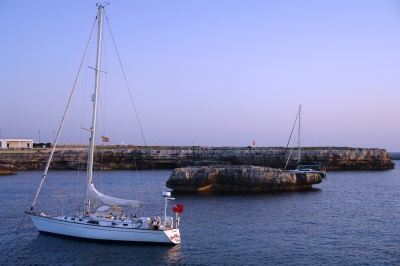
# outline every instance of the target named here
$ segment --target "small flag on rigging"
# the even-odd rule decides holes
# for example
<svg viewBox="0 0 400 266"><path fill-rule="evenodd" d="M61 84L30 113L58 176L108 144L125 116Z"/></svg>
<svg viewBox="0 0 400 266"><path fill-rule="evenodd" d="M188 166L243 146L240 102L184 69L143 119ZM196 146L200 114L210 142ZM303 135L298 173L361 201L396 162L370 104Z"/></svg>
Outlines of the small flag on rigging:
<svg viewBox="0 0 400 266"><path fill-rule="evenodd" d="M107 137L102 136L101 139L102 137L102 142L109 142L109 138Z"/></svg>
<svg viewBox="0 0 400 266"><path fill-rule="evenodd" d="M184 205L182 204L173 204L172 206L172 210L173 212L182 213L183 211L183 209Z"/></svg>

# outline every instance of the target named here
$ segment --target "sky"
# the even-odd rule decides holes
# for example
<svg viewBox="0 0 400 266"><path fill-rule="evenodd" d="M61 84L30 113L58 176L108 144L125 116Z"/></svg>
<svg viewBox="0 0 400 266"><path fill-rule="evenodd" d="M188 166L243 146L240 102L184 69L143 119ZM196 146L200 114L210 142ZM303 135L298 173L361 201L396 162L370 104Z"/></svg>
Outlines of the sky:
<svg viewBox="0 0 400 266"><path fill-rule="evenodd" d="M101 135L109 137L112 144L125 144L144 145L141 131L147 145L204 146L251 146L254 140L257 146L267 147L286 146L300 105L302 106L301 143L305 146L327 146L373 148L382 148L392 152L400 150L400 2L393 0L338 0L334 1L304 0L195 1L119 1L111 2L106 8L102 65L98 144ZM0 138L33 138L34 142L53 142L61 121L70 94L96 17L97 9L95 1L22 1L0 0ZM93 91L96 47L94 39L89 46L59 143L87 143L90 124L91 103L90 96ZM115 51L108 24L117 47ZM119 67L118 52L124 71ZM290 146L298 145L293 137Z"/></svg>

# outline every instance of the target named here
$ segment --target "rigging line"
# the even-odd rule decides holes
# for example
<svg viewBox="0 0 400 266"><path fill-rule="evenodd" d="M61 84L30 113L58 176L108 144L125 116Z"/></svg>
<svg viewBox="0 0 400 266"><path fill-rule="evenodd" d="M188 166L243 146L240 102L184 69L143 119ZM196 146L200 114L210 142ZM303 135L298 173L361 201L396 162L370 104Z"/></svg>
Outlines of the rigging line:
<svg viewBox="0 0 400 266"><path fill-rule="evenodd" d="M80 164L80 156L78 152L78 158L77 162L78 166L78 171L76 179L75 196L75 204L79 205L78 204L78 189L80 177L80 171L81 173ZM80 137L79 141L82 145L82 140L83 136L82 135L82 131L85 130L85 129L81 127L80 133ZM86 90L86 85L85 88ZM83 118L83 115L82 116Z"/></svg>
<svg viewBox="0 0 400 266"><path fill-rule="evenodd" d="M288 144L288 145L292 145L290 149L289 155L288 155L284 169L286 169L289 163L291 156L291 155L293 151L293 149L295 145L297 138L294 138L292 142L292 144ZM290 142L290 139L289 140Z"/></svg>
<svg viewBox="0 0 400 266"><path fill-rule="evenodd" d="M104 89L100 90L99 91L99 107L101 116L102 124L102 136L105 136L106 120L106 112L107 96L106 96L108 88L108 77L107 72L108 74L108 68L106 51L106 41L105 43L104 38L103 36L102 45L102 55L104 59L104 60L101 61L104 62L105 66L105 71L99 71L105 73L105 84ZM101 188L104 194L106 191L103 184L103 170L102 165L104 162L104 143L102 143L101 147L97 149L94 155L94 159L97 163L97 172L96 177ZM104 92L104 97L102 97L102 93L100 92ZM98 154L99 149L100 150L100 154Z"/></svg>
<svg viewBox="0 0 400 266"><path fill-rule="evenodd" d="M290 157L293 149L293 147L291 147L290 152L288 157L288 161L287 159L284 169L286 169L289 162Z"/></svg>
<svg viewBox="0 0 400 266"><path fill-rule="evenodd" d="M86 102L87 89L88 77L88 70L86 67L85 83L84 92L84 96L82 110L82 115L81 128L84 128L85 119L87 111L89 107L89 104L85 104ZM87 61L87 63L89 63L93 49L94 45L95 42L92 42L91 48L89 53L89 57ZM88 68L90 68L89 65ZM81 137L82 139L82 134Z"/></svg>
<svg viewBox="0 0 400 266"><path fill-rule="evenodd" d="M147 146L147 144L144 135L141 125L138 115L133 99L130 89L125 73L118 51L113 35L111 29L106 12L105 15L107 23L110 33L112 39L117 55L123 74L127 88L128 88L128 90L132 105L134 109L136 118L137 119L140 130L145 146ZM157 184L160 192L162 191L159 183L160 183L158 178L156 174ZM152 161L150 157L150 163L153 170L154 170L153 162Z"/></svg>
<svg viewBox="0 0 400 266"><path fill-rule="evenodd" d="M81 126L80 137L79 141L81 145L83 142L83 136L82 134L83 130L89 130L83 127L83 126L85 122L86 115L88 108L89 104L86 104L86 98L88 82L88 68L86 68L85 83L83 97L82 109ZM79 186L79 181L81 177L81 171L83 168L81 169L82 164L81 161L81 155L78 155L78 162L77 160L78 167L78 171L76 183L75 200L75 204L79 205L78 204L78 193L77 193ZM89 57L87 61L89 63L93 49L94 43L93 41L91 47L89 54Z"/></svg>
<svg viewBox="0 0 400 266"><path fill-rule="evenodd" d="M79 182L81 178L81 163L80 156L82 155L78 155L81 153L78 153L77 168L78 168L77 171L78 171L76 180L75 197L75 204L78 205L79 205L78 202L78 196Z"/></svg>
<svg viewBox="0 0 400 266"><path fill-rule="evenodd" d="M95 152L94 158L95 162L94 169L96 171L94 174L94 178L96 182L97 180L100 185L100 187L104 194L106 191L103 184L103 170L102 165L104 161L104 149L100 148ZM98 154L100 151L100 155Z"/></svg>
<svg viewBox="0 0 400 266"><path fill-rule="evenodd" d="M24 215L21 221L18 226L14 232L14 233L18 233L17 232L21 225L26 216L26 213L24 213Z"/></svg>
<svg viewBox="0 0 400 266"><path fill-rule="evenodd" d="M299 115L299 112L297 112L296 118L294 123L292 129L287 145L284 151L284 155L282 159L282 163L286 154L287 149L289 145L293 132L294 129ZM290 159L290 154L289 157ZM286 166L285 167L286 169Z"/></svg>
<svg viewBox="0 0 400 266"><path fill-rule="evenodd" d="M298 129L300 132L299 139L300 137L299 143L301 143L301 146L305 147L305 143L304 139L305 141L304 128L304 122L305 124L304 117L304 106L302 109L302 113L300 114L301 124Z"/></svg>
<svg viewBox="0 0 400 266"><path fill-rule="evenodd" d="M64 192L62 189L55 185L51 182L47 182L46 184L53 192L50 196L56 201L61 208L61 209L65 210L63 203L57 198L61 196L65 197L65 198L69 196L69 194ZM57 191L57 195L56 193Z"/></svg>
<svg viewBox="0 0 400 266"><path fill-rule="evenodd" d="M135 167L136 179L138 183L140 196L141 198L142 203L144 200L143 191L142 191L139 179L138 170L136 162L136 157L135 159L134 153L132 153L133 155L134 165ZM142 209L141 204L139 208L140 210L140 217L142 214Z"/></svg>
<svg viewBox="0 0 400 266"><path fill-rule="evenodd" d="M114 38L112 33L111 28L108 21L108 17L106 15L106 19L111 36L112 40L114 44L119 62L121 67L126 85L127 86L131 101L135 112L136 118L138 122L139 126L145 146L147 146L147 144L144 135L141 125L133 99L128 82L126 76L124 69L122 65L122 62L119 55Z"/></svg>
<svg viewBox="0 0 400 266"><path fill-rule="evenodd" d="M85 49L84 55L80 64L79 68L69 99L60 125L54 145L48 158L43 175L39 188L36 194L30 210L32 212L38 196L40 192L42 186L47 174L50 164L52 158L54 154L62 129L63 126L66 118L72 98L74 92L76 87L77 81L81 71L85 56L86 56L87 49L89 45L92 34L97 20L97 16L96 16L88 42Z"/></svg>

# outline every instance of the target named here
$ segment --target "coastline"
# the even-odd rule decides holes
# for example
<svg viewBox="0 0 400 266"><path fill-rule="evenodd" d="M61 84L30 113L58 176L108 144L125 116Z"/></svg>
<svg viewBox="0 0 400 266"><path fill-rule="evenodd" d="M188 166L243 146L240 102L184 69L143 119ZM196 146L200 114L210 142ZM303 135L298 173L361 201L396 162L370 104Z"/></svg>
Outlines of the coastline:
<svg viewBox="0 0 400 266"><path fill-rule="evenodd" d="M232 165L250 165L277 168L284 168L290 152L283 147L214 147L192 146L99 146L96 155L99 159L94 168L106 170L131 169L135 168L135 164L138 169L172 169L189 166ZM301 152L302 162L312 162L322 164L328 171L343 170L380 170L393 169L395 165L390 154L385 149L369 148L334 147L302 147ZM0 150L0 172L4 174L19 170L40 170L44 168L51 149L42 149L16 150ZM83 169L86 167L87 148L78 147L56 148L50 168L54 170ZM288 168L293 169L297 163L297 155L293 153L288 163Z"/></svg>

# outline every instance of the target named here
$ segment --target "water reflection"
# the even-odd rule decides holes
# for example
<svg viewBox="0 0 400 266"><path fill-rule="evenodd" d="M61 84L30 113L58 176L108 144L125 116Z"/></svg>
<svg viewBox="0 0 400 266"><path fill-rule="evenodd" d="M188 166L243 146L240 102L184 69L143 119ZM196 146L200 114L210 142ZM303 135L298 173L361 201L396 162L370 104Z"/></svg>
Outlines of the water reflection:
<svg viewBox="0 0 400 266"><path fill-rule="evenodd" d="M166 265L175 264L181 261L182 257L180 246L161 245L141 243L108 242L70 238L41 234L37 233L37 236L30 235L29 239L23 237L20 239L26 243L16 252L10 257L27 261L31 264L58 264L62 264L66 262L79 265L88 261L90 265L94 265L98 264L102 265L106 263L111 265L120 264L135 265L146 264L150 261L156 264ZM70 254L74 254L72 258Z"/></svg>
<svg viewBox="0 0 400 266"><path fill-rule="evenodd" d="M168 249L168 250L165 257L164 258L165 263L170 264L175 264L178 262L182 262L182 254L181 247L180 245L176 245Z"/></svg>

